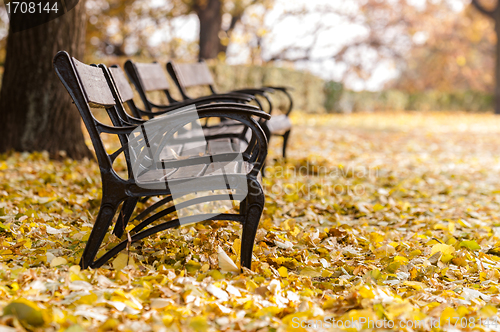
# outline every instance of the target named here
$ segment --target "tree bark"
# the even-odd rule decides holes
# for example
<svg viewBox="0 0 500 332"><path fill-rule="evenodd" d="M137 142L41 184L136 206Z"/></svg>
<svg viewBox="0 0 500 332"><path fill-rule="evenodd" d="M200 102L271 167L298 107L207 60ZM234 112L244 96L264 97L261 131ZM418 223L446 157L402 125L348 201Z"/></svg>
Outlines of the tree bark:
<svg viewBox="0 0 500 332"><path fill-rule="evenodd" d="M84 0L80 0L79 4L73 9L62 16L42 25L26 30L18 32L9 31L5 68L0 95L0 125L3 129L0 141L0 152L5 152L10 150L23 151L48 151L52 157L57 157L60 150L65 150L68 156L75 159L93 156L85 143L81 127L81 118L70 97L56 76L52 67L52 57L60 50L67 50L72 56L81 59L84 53L86 26ZM24 20L29 18L29 14L18 17L12 16L11 27L15 19Z"/></svg>
<svg viewBox="0 0 500 332"><path fill-rule="evenodd" d="M495 114L500 114L500 6L498 0L494 9L489 9L485 8L479 0L472 0L472 5L480 12L486 16L493 19L495 23L495 31L497 39L496 43L495 78L494 98L495 102Z"/></svg>
<svg viewBox="0 0 500 332"><path fill-rule="evenodd" d="M495 114L500 114L500 10L496 10L494 16L495 26L495 30L497 39L496 46L496 52L495 57L496 55L495 68L495 89L494 93L495 103Z"/></svg>
<svg viewBox="0 0 500 332"><path fill-rule="evenodd" d="M221 29L222 19L222 8L221 0L206 0L203 5L199 6L195 9L199 19L200 23L199 48L199 59L212 59L217 57L219 52L220 42L219 33Z"/></svg>

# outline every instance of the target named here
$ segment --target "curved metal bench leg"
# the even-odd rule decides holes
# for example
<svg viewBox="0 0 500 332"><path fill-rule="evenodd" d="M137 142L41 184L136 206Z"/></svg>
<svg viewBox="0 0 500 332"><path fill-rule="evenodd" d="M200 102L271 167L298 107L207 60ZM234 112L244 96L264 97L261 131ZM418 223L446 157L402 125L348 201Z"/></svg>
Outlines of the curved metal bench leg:
<svg viewBox="0 0 500 332"><path fill-rule="evenodd" d="M246 216L245 221L243 224L243 228L241 242L241 265L250 269L251 265L255 236L257 231L264 206L265 199L263 190L259 182L255 179L248 179L248 194L245 200Z"/></svg>
<svg viewBox="0 0 500 332"><path fill-rule="evenodd" d="M114 234L119 238L121 238L123 234L133 212L139 199L134 197L128 199L124 202L120 212L114 228L113 233Z"/></svg>
<svg viewBox="0 0 500 332"><path fill-rule="evenodd" d="M111 223L118 207L119 203L108 201L104 201L104 194L103 196L103 200L101 204L99 212L93 227L85 248L80 262L80 266L84 269L89 267L93 267L94 258L97 254L99 249Z"/></svg>
<svg viewBox="0 0 500 332"><path fill-rule="evenodd" d="M286 159L286 151L289 137L291 130L288 130L288 131L284 133L283 138L283 158Z"/></svg>

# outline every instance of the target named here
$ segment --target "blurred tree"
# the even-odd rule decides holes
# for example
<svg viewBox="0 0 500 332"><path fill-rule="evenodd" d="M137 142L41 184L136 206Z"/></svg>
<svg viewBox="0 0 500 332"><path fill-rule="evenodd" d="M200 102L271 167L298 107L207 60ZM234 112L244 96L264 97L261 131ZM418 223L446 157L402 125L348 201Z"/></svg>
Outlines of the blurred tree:
<svg viewBox="0 0 500 332"><path fill-rule="evenodd" d="M68 156L76 159L93 156L85 143L81 128L81 119L67 92L55 74L52 65L52 59L58 50L66 50L73 56L79 58L83 57L85 34L85 19L84 0L80 0L79 4L67 13L47 23L23 31L15 32L9 30L4 72L0 94L0 123L3 129L2 138L0 142L0 152L5 152L10 150L25 151L38 151L47 150L52 156L56 156L59 151L64 150ZM11 28L15 24L23 25L28 20L33 19L28 15L13 15L10 24Z"/></svg>
<svg viewBox="0 0 500 332"><path fill-rule="evenodd" d="M348 2L334 3L323 2L317 6L312 2L298 9L284 11L275 24L279 24L279 21L292 20L296 25L304 26L303 33L290 40L289 44L277 49L272 47L267 43L264 57L267 61L310 62L323 66L328 62L336 64L343 68L343 76L339 80L344 81L350 78L357 77L367 81L382 62L391 62L394 66L403 64L405 55L412 45L411 37L408 33L415 22L417 9L415 3L404 0L385 1L375 0L354 0ZM345 34L353 37L342 44L335 38L331 38L332 34ZM343 27L345 31L339 31L338 26ZM314 19L316 24L308 24Z"/></svg>
<svg viewBox="0 0 500 332"><path fill-rule="evenodd" d="M198 59L209 59L225 56L233 31L242 20L247 9L255 5L260 5L269 10L272 6L275 0L166 0L162 2L152 2L148 0L89 0L87 6L89 20L87 40L91 47L103 54L120 56L124 55L141 54L151 57L156 57L161 54L168 54L170 58L183 57L190 57L189 53L198 52ZM180 35L182 31L176 31L173 21L180 17L186 17L195 13L200 23L199 40L198 47L184 41L175 35ZM151 37L160 31L163 32L168 31L170 37L166 43L166 47L152 41ZM162 36L157 36L160 40L165 41ZM157 48L162 48L161 52Z"/></svg>
<svg viewBox="0 0 500 332"><path fill-rule="evenodd" d="M8 16L5 8L1 6L0 7L0 66L2 66L5 58L6 38L8 34ZM1 67L0 69L0 74L1 72ZM0 77L1 79L1 74Z"/></svg>
<svg viewBox="0 0 500 332"><path fill-rule="evenodd" d="M233 32L236 26L241 20L246 10L253 5L262 4L267 11L271 8L275 0L181 0L188 5L190 9L196 13L200 22L199 51L199 59L211 59L225 55Z"/></svg>
<svg viewBox="0 0 500 332"><path fill-rule="evenodd" d="M459 12L454 11L443 2L428 12L425 18L416 23L411 32L413 46L405 57L405 64L401 69L400 78L391 86L411 92L434 90L446 92L459 91L477 91L488 92L494 90L494 59L496 38L493 28L493 22L484 18L472 6L467 6Z"/></svg>
<svg viewBox="0 0 500 332"><path fill-rule="evenodd" d="M495 100L495 113L500 115L500 41L500 5L497 0L492 9L486 7L478 0L472 0L472 3L476 9L480 12L493 20L495 25L496 41L496 48L495 55L496 53L495 70L495 86L494 90Z"/></svg>

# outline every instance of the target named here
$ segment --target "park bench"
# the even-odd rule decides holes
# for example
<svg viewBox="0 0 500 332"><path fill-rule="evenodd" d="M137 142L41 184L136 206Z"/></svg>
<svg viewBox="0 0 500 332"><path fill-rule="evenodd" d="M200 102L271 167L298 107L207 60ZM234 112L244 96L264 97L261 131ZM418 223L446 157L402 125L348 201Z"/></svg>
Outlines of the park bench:
<svg viewBox="0 0 500 332"><path fill-rule="evenodd" d="M102 198L100 208L80 262L81 268L100 267L130 244L167 229L185 224L207 220L227 220L242 223L241 252L241 265L250 268L254 241L264 203L264 192L258 180L258 176L267 155L267 141L264 131L254 117L269 119L269 115L250 105L234 103L222 103L202 105L195 108L174 110L147 122L131 124L128 120L119 94L109 71L104 65L88 66L71 57L62 50L55 57L53 62L56 73L72 98L82 118L91 139L99 165L102 182ZM204 153L192 154L188 147L186 157L182 153L184 145L194 143L196 139L175 134L195 119L221 117L240 122L251 130L252 137L240 160L235 157L236 153L217 153L217 146L211 147L209 139ZM116 223L125 214L132 215L139 198L154 196L164 197L134 217L137 224L128 232L128 237L95 259L122 202L122 209ZM192 215L154 224L162 217L198 204L229 199L240 202L239 213L206 214ZM153 214L157 209L174 200L174 195L186 197L193 193L228 191L226 195L218 194L198 197L165 208ZM121 147L112 153L108 153L101 138L102 134L118 135ZM113 170L113 162L122 154L126 157L128 179L123 178ZM94 107L104 107L113 125L107 125L97 120L92 111ZM180 152L181 160L163 153L176 145L181 145Z"/></svg>
<svg viewBox="0 0 500 332"><path fill-rule="evenodd" d="M261 96L266 99L269 107L269 113L275 112L273 106L268 94L269 93L279 92L284 94L288 100L288 109L282 114L273 114L272 119L263 123L263 127L269 139L273 135L283 137L283 147L282 154L285 159L289 137L292 126L289 116L293 107L293 100L288 90L291 88L283 87L274 87L268 86L259 88L250 88L235 90L225 93L229 94L233 93L238 94L249 94L255 96ZM187 93L187 88L207 86L213 94L217 94L214 81L211 73L208 67L204 61L193 63L180 64L170 61L167 65L167 70L170 75L179 89L184 100L191 100Z"/></svg>

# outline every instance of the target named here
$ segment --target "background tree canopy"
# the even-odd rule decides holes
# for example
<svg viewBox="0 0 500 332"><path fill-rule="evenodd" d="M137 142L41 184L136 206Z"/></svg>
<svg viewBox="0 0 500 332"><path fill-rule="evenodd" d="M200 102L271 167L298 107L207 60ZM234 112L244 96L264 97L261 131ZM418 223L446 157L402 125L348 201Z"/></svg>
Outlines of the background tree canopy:
<svg viewBox="0 0 500 332"><path fill-rule="evenodd" d="M33 49L47 49L44 59L35 52L37 61L49 64L54 51L61 49L78 49L84 60L112 64L130 57L142 61L156 60L165 62L171 59L182 62L208 59L218 77L224 77L219 83L222 87L268 84L292 84L296 87L297 105L303 110L317 112L322 110L347 111L382 109L454 109L481 110L490 109L496 99L497 113L500 109L500 69L496 40L500 24L495 23L500 16L497 1L441 0L408 1L404 0L305 1L263 0L81 0L82 23L74 33L85 37L85 44L55 43L54 30L47 25L39 28L39 39L30 44ZM5 114L22 114L33 108L52 117L54 104L65 110L70 104L60 105L62 99L54 99L41 106L34 94L47 95L54 90L42 80L32 85L34 90L17 88L18 70L7 70L9 58L7 45L8 21L5 7L0 8L0 73L3 77L3 85L0 115L6 124L16 118ZM22 55L24 34L14 34L10 37L11 65L23 67L24 73L39 72L41 67L27 57L19 58L13 50ZM39 150L46 134L41 128L40 137L32 135L30 144L18 134L12 134L13 139L5 140L1 149ZM320 78L316 79L302 73L296 74L294 69L306 69ZM54 76L48 65L40 77ZM235 65L252 66L250 70L225 66ZM59 137L54 142L71 142L75 140ZM79 128L66 127L69 133L79 132ZM354 92L350 90L375 90L379 92ZM23 133L33 125L18 129ZM87 153L80 152L73 155L83 156ZM19 119L11 127L16 129ZM54 150L62 148L51 144ZM83 146L75 150L85 151Z"/></svg>
<svg viewBox="0 0 500 332"><path fill-rule="evenodd" d="M234 64L250 63L254 64L273 63L280 66L293 63L297 68L306 68L324 78L342 82L353 89L395 88L409 92L435 90L441 91L472 90L493 93L496 37L494 21L479 12L469 0L426 0L411 2L403 0L383 1L300 1L290 3L280 0L164 0L160 1L138 0L88 0L86 4L87 20L87 56L105 61L111 56L134 56L192 61L200 57L206 59L216 59ZM8 20L4 7L0 7L0 64L4 62ZM482 0L481 5L486 9L494 7L496 1ZM370 84L370 78L384 76L382 84Z"/></svg>

